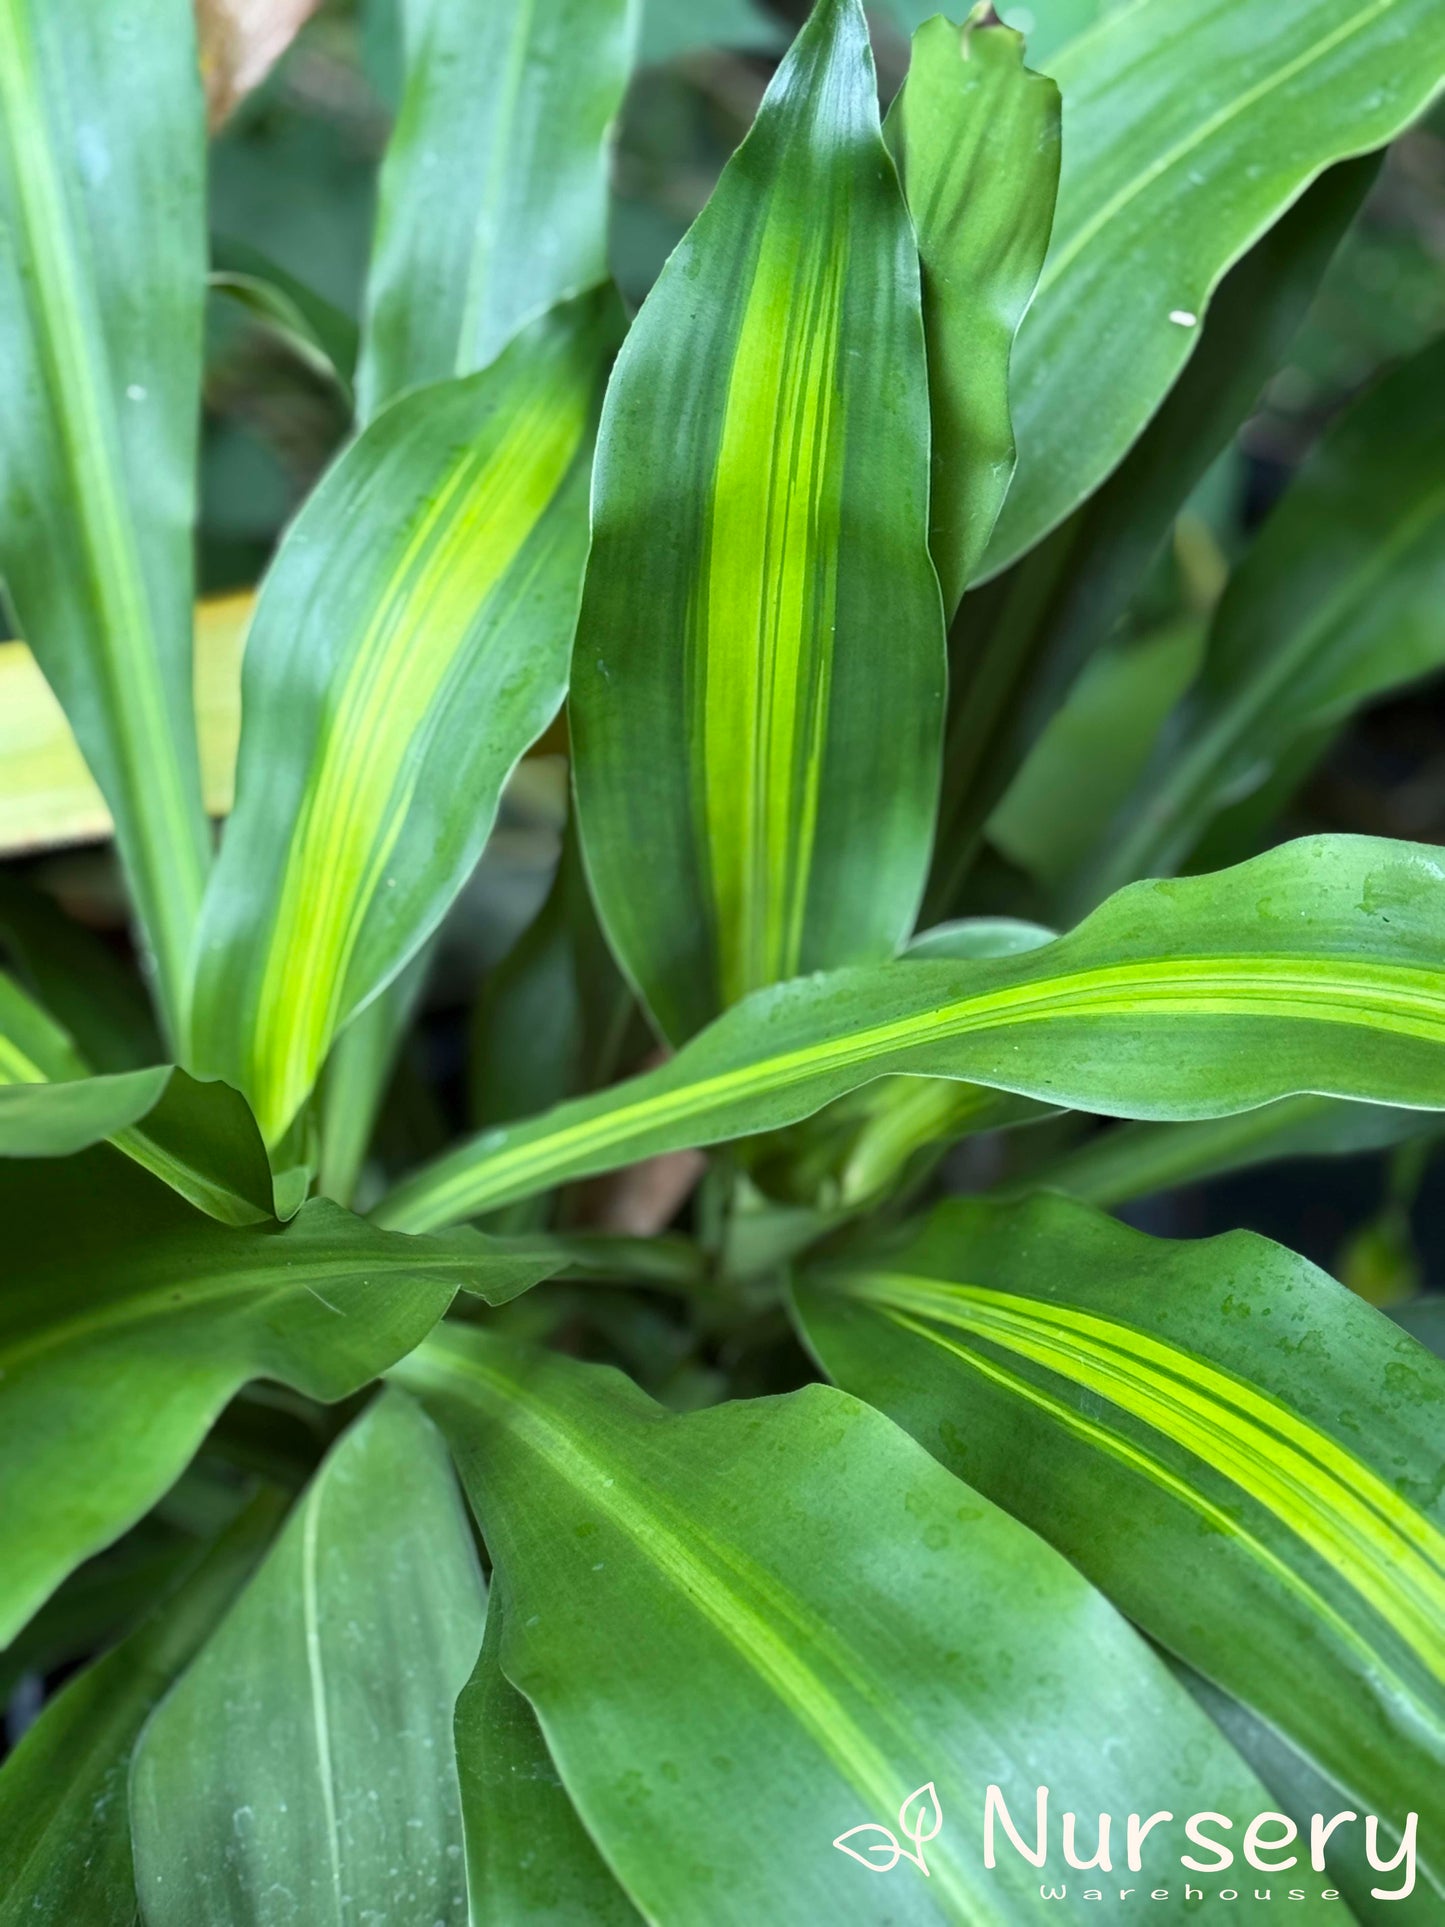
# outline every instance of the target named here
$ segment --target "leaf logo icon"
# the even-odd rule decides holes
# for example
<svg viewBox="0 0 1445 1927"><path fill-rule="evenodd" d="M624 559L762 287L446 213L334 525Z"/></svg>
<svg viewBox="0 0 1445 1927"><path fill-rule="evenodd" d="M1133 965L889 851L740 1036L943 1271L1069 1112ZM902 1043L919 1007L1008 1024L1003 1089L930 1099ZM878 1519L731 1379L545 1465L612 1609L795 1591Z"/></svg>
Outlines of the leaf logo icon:
<svg viewBox="0 0 1445 1927"><path fill-rule="evenodd" d="M834 1839L833 1845L873 1872L886 1873L893 1871L902 1859L908 1859L928 1878L929 1870L922 1850L924 1844L936 1838L942 1827L942 1815L935 1785L930 1781L908 1795L898 1810L898 1826L903 1838L912 1843L912 1850L904 1846L890 1829L878 1823L860 1823Z"/></svg>

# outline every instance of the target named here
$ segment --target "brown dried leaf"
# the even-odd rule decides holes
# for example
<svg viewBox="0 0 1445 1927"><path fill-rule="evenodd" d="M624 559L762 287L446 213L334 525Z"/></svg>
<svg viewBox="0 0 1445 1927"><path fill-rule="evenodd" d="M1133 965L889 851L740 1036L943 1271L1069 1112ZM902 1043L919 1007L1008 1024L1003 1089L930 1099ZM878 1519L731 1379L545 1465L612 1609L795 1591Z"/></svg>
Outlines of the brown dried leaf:
<svg viewBox="0 0 1445 1927"><path fill-rule="evenodd" d="M316 11L321 0L196 0L201 70L207 101L209 125L214 132L228 117L240 100L262 81L310 15Z"/></svg>

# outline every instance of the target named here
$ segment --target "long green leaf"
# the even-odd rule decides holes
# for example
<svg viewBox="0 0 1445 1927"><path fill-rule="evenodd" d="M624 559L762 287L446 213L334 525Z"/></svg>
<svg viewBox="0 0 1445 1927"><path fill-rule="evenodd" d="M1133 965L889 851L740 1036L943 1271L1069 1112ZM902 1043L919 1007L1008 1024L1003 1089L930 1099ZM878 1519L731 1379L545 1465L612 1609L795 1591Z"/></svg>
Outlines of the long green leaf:
<svg viewBox="0 0 1445 1927"><path fill-rule="evenodd" d="M1215 810L1261 784L1295 743L1335 725L1364 701L1445 665L1445 483L1438 454L1445 439L1445 344L1445 338L1410 359L1343 415L1310 458L1234 576L1218 610L1202 670L1181 722L1125 805L1095 864L1075 885L1078 908L1139 874L1158 874L1176 868L1203 834Z"/></svg>
<svg viewBox="0 0 1445 1927"><path fill-rule="evenodd" d="M191 940L204 880L208 846L191 703L191 561L205 264L203 204L204 121L188 0L138 0L121 15L85 0L4 0L0 7L0 575L21 629L59 697L110 809L173 1034L179 1031ZM144 137L138 137L136 101L146 102Z"/></svg>
<svg viewBox="0 0 1445 1927"><path fill-rule="evenodd" d="M553 1763L529 1701L509 1683L501 1668L503 1606L495 1590L488 1601L487 1623L476 1670L457 1702L455 1733L466 1841L468 1887L473 1927L607 1927L634 1927L641 1917L611 1875L575 1811Z"/></svg>
<svg viewBox="0 0 1445 1927"><path fill-rule="evenodd" d="M597 381L613 323L610 301L593 296L534 325L482 374L420 390L385 411L341 457L291 529L261 595L244 662L244 716L235 808L204 906L191 1047L197 1064L246 1091L269 1142L280 1139L309 1093L337 1030L395 976L437 924L483 848L506 775L553 714L563 694L585 546L587 466Z"/></svg>
<svg viewBox="0 0 1445 1927"><path fill-rule="evenodd" d="M593 504L594 533L573 672L571 712L580 831L594 893L613 947L667 1035L681 1039L751 989L810 968L887 955L907 932L917 907L935 811L943 663L939 592L927 551L928 409L917 258L908 217L879 129L871 55L859 0L819 0L708 205L660 276L620 354L603 413Z"/></svg>
<svg viewBox="0 0 1445 1927"><path fill-rule="evenodd" d="M1149 1238L1069 1200L1041 1197L1015 1205L948 1203L909 1238L815 1271L796 1294L806 1333L831 1377L893 1414L947 1464L1054 1543L1155 1638L1259 1713L1395 1829L1419 1811L1421 1856L1441 1882L1445 1787L1445 1505L1438 1468L1445 1368L1383 1317L1305 1261L1247 1232L1177 1245Z"/></svg>
<svg viewBox="0 0 1445 1927"><path fill-rule="evenodd" d="M1367 158L1333 168L1236 264L1220 286L1203 320L1198 348L1161 408L1117 471L1046 542L963 603L950 632L950 690L942 809L929 915L950 916L988 819L1090 657L1114 630L1187 498L1233 437L1289 348L1327 266L1377 170Z"/></svg>
<svg viewBox="0 0 1445 1927"><path fill-rule="evenodd" d="M358 387L364 416L406 388L475 371L493 360L524 323L606 280L608 138L631 68L639 0L492 0L484 6L403 0L406 88L382 172L377 235L368 288L366 340Z"/></svg>
<svg viewBox="0 0 1445 1927"><path fill-rule="evenodd" d="M1155 411L1191 354L1200 321L1223 274L1327 165L1386 144L1425 109L1445 77L1445 15L1433 0L1371 0L1343 11L1335 0L1296 0L1288 7L1240 6L1236 0L1138 0L1070 43L1051 66L1063 97L1067 137L1053 238L1035 300L1017 338L1011 393L1020 465L986 562L1000 570L1049 532L1113 470Z"/></svg>
<svg viewBox="0 0 1445 1927"><path fill-rule="evenodd" d="M1191 1184L1233 1171L1290 1158L1348 1156L1390 1147L1416 1136L1445 1133L1445 1119L1438 1114L1308 1095L1289 1098L1231 1117L1173 1123L1132 1123L1101 1133L1033 1173L1031 1183L1110 1208L1159 1191Z"/></svg>
<svg viewBox="0 0 1445 1927"><path fill-rule="evenodd" d="M0 1209L12 1271L0 1300L0 1511L6 1520L6 1556L0 1570L0 1644L8 1640L69 1572L131 1525L174 1483L229 1398L251 1378L272 1378L324 1401L349 1396L420 1341L463 1284L505 1296L558 1268L558 1256L546 1246L503 1246L471 1233L442 1241L390 1237L325 1201L312 1201L286 1226L228 1230L198 1215L168 1191L103 1150L66 1161L0 1166Z"/></svg>
<svg viewBox="0 0 1445 1927"><path fill-rule="evenodd" d="M952 615L987 546L1014 472L1015 452L1008 397L1009 363L1015 335L1034 291L1047 249L1059 172L1059 96L1053 84L1024 68L1022 36L971 19L961 27L935 16L915 34L907 79L889 114L885 130L914 222L920 252L933 426L931 545L948 616Z"/></svg>
<svg viewBox="0 0 1445 1927"><path fill-rule="evenodd" d="M1445 1110L1445 870L1431 848L1362 838L1302 839L1216 876L1131 886L1056 943L996 961L907 960L777 987L731 1012L660 1069L528 1123L484 1134L403 1183L380 1208L380 1221L417 1230L451 1222L559 1182L668 1150L776 1128L887 1072L958 1078L1077 1109L1155 1119L1226 1115L1303 1091Z"/></svg>
<svg viewBox="0 0 1445 1927"><path fill-rule="evenodd" d="M51 1701L0 1772L0 1927L134 1927L137 1906L126 1790L130 1758L143 1724L167 1688L191 1659L260 1557L282 1511L276 1495L264 1493L218 1541L178 1594L112 1652L90 1666Z"/></svg>
<svg viewBox="0 0 1445 1927"><path fill-rule="evenodd" d="M131 1774L137 1885L148 1927L191 1927L199 1919L267 1927L376 1921L467 1927L459 1792L450 1736L454 1707L480 1646L486 1598L469 1527L443 1443L410 1398L391 1389L332 1448L260 1571L142 1735Z"/></svg>
<svg viewBox="0 0 1445 1927"><path fill-rule="evenodd" d="M1256 1784L1146 1647L1060 1557L936 1465L879 1414L824 1387L675 1417L618 1375L451 1327L399 1369L447 1434L487 1542L503 1604L502 1668L534 1704L551 1753L587 1827L647 1918L687 1927L777 1919L875 1919L874 1869L829 1844L858 1826L897 1827L900 1808L929 1782L942 1828L919 1827L928 1874L899 1865L886 1905L898 1923L1033 1920L1040 1876L1005 1847L994 1871L982 1867L977 1835L990 1782L1031 1822L1045 1757L1052 1800L1069 1809L1254 1811ZM1179 1890L1161 1918L1185 1917Z"/></svg>

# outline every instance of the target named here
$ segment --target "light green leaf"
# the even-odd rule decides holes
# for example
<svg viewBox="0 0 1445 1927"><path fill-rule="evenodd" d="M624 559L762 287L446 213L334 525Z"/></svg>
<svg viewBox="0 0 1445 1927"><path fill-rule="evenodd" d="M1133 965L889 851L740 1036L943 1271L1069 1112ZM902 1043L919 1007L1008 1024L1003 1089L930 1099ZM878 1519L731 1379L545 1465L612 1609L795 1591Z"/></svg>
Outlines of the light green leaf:
<svg viewBox="0 0 1445 1927"><path fill-rule="evenodd" d="M1288 7L1241 6L1234 0L1139 0L1070 43L1053 64L1068 130L1053 238L1038 290L1015 347L1011 394L1020 465L986 561L991 572L1001 569L1048 533L1115 468L1184 368L1214 290L1226 271L1327 165L1384 145L1423 112L1445 76L1445 14L1433 0L1370 0L1342 11L1336 0L1300 0Z"/></svg>
<svg viewBox="0 0 1445 1927"><path fill-rule="evenodd" d="M1109 1208L1161 1191L1176 1188L1236 1170L1290 1158L1348 1156L1393 1146L1411 1138L1445 1132L1445 1120L1435 1111L1415 1111L1308 1095L1288 1098L1235 1116L1175 1123L1131 1123L1103 1132L1033 1173L1030 1182Z"/></svg>
<svg viewBox="0 0 1445 1927"><path fill-rule="evenodd" d="M318 1193L348 1206L352 1205L382 1104L405 1037L423 994L433 955L431 946L419 952L343 1032L326 1066L319 1099Z"/></svg>
<svg viewBox="0 0 1445 1927"><path fill-rule="evenodd" d="M173 1035L179 1032L190 946L209 853L191 703L192 541L205 265L203 182L205 128L188 0L138 0L122 13L81 0L4 0L0 5L0 574L21 630L55 690L109 806ZM146 102L144 139L136 138L136 101Z"/></svg>
<svg viewBox="0 0 1445 1927"><path fill-rule="evenodd" d="M1440 1883L1445 1794L1445 1508L1438 1469L1445 1369L1391 1323L1304 1260L1248 1232L1177 1244L1149 1238L1069 1200L1041 1197L1015 1205L948 1203L908 1237L812 1270L796 1294L805 1332L831 1377L890 1412L950 1467L1051 1541L1152 1636L1269 1721L1362 1803L1397 1829L1418 1809L1421 1856Z"/></svg>
<svg viewBox="0 0 1445 1927"><path fill-rule="evenodd" d="M363 416L405 389L478 370L491 362L525 323L606 280L607 177L611 131L630 72L639 0L490 0L485 7L402 0L406 79L400 112L383 167L359 389Z"/></svg>
<svg viewBox="0 0 1445 1927"><path fill-rule="evenodd" d="M791 1920L870 1919L877 1904L867 1867L829 1844L858 1825L898 1826L900 1808L931 1781L941 1829L915 1828L929 1875L901 1865L888 1907L899 1923L1033 1920L1039 1875L1005 1847L994 1872L982 1868L977 1832L990 1782L1030 1824L1044 1756L1059 1808L1255 1810L1256 1784L1149 1650L1060 1557L936 1465L879 1414L826 1388L672 1416L616 1373L509 1345L476 1329L447 1328L399 1369L447 1435L486 1539L503 1605L502 1668L534 1704L551 1754L586 1825L646 1917L682 1927L774 1920L782 1894ZM1183 1919L1182 1898L1159 1917Z"/></svg>
<svg viewBox="0 0 1445 1927"><path fill-rule="evenodd" d="M928 414L917 258L907 213L879 132L871 55L859 0L821 0L775 77L752 129L647 300L618 359L602 418L593 504L594 533L573 672L571 713L580 829L590 879L611 944L666 1034L677 1041L753 988L810 968L887 955L906 934L916 910L933 827L943 670L939 592L927 552Z"/></svg>
<svg viewBox="0 0 1445 1927"><path fill-rule="evenodd" d="M260 1496L214 1546L180 1592L126 1640L71 1681L47 1706L0 1772L0 1927L133 1927L137 1910L126 1783L132 1751L143 1724L173 1680L189 1662L260 1557L283 1510L276 1495Z"/></svg>
<svg viewBox="0 0 1445 1927"><path fill-rule="evenodd" d="M1157 874L1177 867L1204 832L1214 811L1260 785L1294 744L1337 723L1362 702L1445 665L1445 484L1438 455L1445 438L1445 344L1444 338L1405 363L1337 420L1305 465L1231 581L1215 618L1201 675L1175 734L1163 743L1089 872L1075 882L1079 908L1139 873Z"/></svg>
<svg viewBox="0 0 1445 1927"><path fill-rule="evenodd" d="M997 961L908 960L777 987L730 1013L660 1069L524 1124L482 1135L405 1181L379 1209L381 1222L427 1230L560 1182L669 1150L774 1129L887 1072L957 1078L1072 1108L1151 1119L1226 1115L1304 1091L1445 1110L1445 871L1432 848L1365 838L1304 838L1216 876L1133 885L1056 943Z"/></svg>
<svg viewBox="0 0 1445 1927"><path fill-rule="evenodd" d="M503 1298L557 1269L559 1258L549 1246L502 1245L473 1233L427 1242L388 1236L324 1200L309 1202L287 1226L228 1230L200 1216L161 1186L102 1150L66 1162L0 1165L0 1207L12 1271L0 1302L0 1511L6 1520L7 1552L0 1578L0 1643L7 1641L71 1570L134 1523L173 1484L232 1395L252 1378L272 1378L323 1401L348 1397L420 1341L463 1285Z"/></svg>
<svg viewBox="0 0 1445 1927"><path fill-rule="evenodd" d="M1026 70L1022 38L994 24L957 26L935 16L914 37L908 76L888 116L886 131L915 227L921 260L933 425L931 545L948 616L952 616L987 546L1014 471L1015 449L1009 411L1008 372L1014 337L1031 300L1048 244L1059 171L1059 96L1054 84Z"/></svg>
<svg viewBox="0 0 1445 1927"><path fill-rule="evenodd" d="M377 1921L467 1927L460 1805L451 1734L455 1701L476 1660L486 1601L470 1530L443 1444L426 1418L405 1395L392 1389L375 1402L328 1454L272 1552L200 1656L149 1722L136 1751L130 1786L137 1884L148 1927L191 1927L199 1920L277 1927Z"/></svg>
<svg viewBox="0 0 1445 1927"><path fill-rule="evenodd" d="M466 1830L467 1872L473 1927L615 1927L637 1923L641 1917L611 1875L575 1811L553 1763L529 1701L510 1684L501 1670L503 1606L495 1590L488 1601L487 1623L476 1670L457 1702L455 1727L462 1810Z"/></svg>
<svg viewBox="0 0 1445 1927"><path fill-rule="evenodd" d="M1378 168L1367 158L1333 168L1231 269L1210 305L1196 352L1157 414L1116 472L1040 547L964 602L950 635L950 692L942 813L928 914L950 916L988 819L1091 655L1113 632L1186 501L1236 432L1286 353L1331 258Z"/></svg>
<svg viewBox="0 0 1445 1927"><path fill-rule="evenodd" d="M596 387L614 319L610 300L592 296L533 325L484 373L415 392L385 411L341 456L289 532L262 592L246 651L237 802L204 906L191 1046L198 1065L245 1090L270 1143L280 1139L308 1095L336 1032L397 974L437 924L482 851L506 776L555 711L564 689L586 539L586 485Z"/></svg>

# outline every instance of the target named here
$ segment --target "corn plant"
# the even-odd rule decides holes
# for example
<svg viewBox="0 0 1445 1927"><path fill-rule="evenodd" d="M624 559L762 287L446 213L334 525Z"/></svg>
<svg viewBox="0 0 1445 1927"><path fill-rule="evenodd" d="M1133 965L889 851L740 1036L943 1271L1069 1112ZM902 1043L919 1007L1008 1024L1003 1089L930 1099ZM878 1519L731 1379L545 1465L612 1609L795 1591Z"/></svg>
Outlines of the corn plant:
<svg viewBox="0 0 1445 1927"><path fill-rule="evenodd" d="M86 1923L1026 1922L1050 1894L1169 1921L1269 1891L1297 1919L1445 1921L1445 1367L1402 1326L1295 1253L1244 1230L1189 1243L1145 1235L1110 1212L1161 1187L1278 1158L1425 1142L1445 1111L1445 864L1433 847L1347 833L1278 840L1278 812L1355 708L1445 663L1445 343L1428 346L1348 402L1223 578L1152 630L1135 618L1192 501L1282 359L1390 144L1428 109L1445 71L1440 0L1147 0L1037 8L1034 46L987 8L924 19L885 115L860 0L816 0L704 208L631 315L607 276L608 143L639 49L699 31L682 10L618 0L403 0L403 94L384 164L356 363L344 317L265 263L208 265L354 408L353 427L279 542L247 620L233 808L209 821L193 703L193 534L207 257L205 95L187 0L0 0L0 569L14 630L51 689L112 825L136 940L122 958L17 883L0 906L0 1225L0 1624L5 1682L51 1683L0 1774L0 1921ZM568 758L571 803L550 894L476 995L468 1078L416 1071L428 961L537 745ZM245 8L202 9L212 103L247 85ZM309 8L257 8L261 66Z"/></svg>

